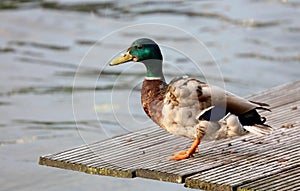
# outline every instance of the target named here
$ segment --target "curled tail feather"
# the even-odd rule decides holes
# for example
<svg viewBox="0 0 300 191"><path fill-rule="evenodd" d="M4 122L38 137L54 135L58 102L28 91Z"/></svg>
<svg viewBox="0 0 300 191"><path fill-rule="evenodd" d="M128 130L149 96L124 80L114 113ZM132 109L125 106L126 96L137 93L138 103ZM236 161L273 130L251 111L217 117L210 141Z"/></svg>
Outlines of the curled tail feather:
<svg viewBox="0 0 300 191"><path fill-rule="evenodd" d="M262 106L267 106L266 104L254 102L257 104L261 105L261 107L258 107L243 114L239 116L238 117L240 122L243 126L243 128L252 133L258 135L264 135L269 134L273 131L272 127L266 124L265 125L266 119L265 117L261 117L257 111L258 110L262 110L271 111L267 108L266 108Z"/></svg>
<svg viewBox="0 0 300 191"><path fill-rule="evenodd" d="M240 123L244 126L250 126L258 124L261 125L266 125L264 124L266 120L266 118L265 117L261 117L257 111L256 110L256 109L260 109L261 108L257 108L253 109L249 111L238 116Z"/></svg>

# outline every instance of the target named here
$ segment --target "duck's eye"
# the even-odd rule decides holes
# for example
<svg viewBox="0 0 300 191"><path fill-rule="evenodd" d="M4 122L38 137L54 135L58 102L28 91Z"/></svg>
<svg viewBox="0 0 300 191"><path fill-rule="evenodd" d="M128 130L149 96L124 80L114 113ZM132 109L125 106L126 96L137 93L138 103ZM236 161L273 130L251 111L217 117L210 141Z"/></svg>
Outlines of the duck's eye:
<svg viewBox="0 0 300 191"><path fill-rule="evenodd" d="M144 48L143 45L139 45L135 48L139 49L143 49Z"/></svg>

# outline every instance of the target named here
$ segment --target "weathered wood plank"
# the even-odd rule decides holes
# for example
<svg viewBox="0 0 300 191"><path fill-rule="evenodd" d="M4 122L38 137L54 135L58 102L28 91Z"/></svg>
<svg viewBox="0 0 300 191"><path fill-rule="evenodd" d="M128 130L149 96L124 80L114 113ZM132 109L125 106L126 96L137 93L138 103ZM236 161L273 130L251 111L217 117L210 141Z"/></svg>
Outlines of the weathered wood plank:
<svg viewBox="0 0 300 191"><path fill-rule="evenodd" d="M262 111L263 115L268 118L268 123L276 129L273 134L267 136L259 137L253 135L249 135L230 140L221 140L201 143L199 148L200 152L195 154L195 157L181 161L171 161L166 159L167 156L171 156L174 152L184 149L190 145L192 141L182 137L177 137L169 134L159 127L152 127L120 136L56 153L40 157L39 164L94 174L131 178L136 176L140 177L179 183L184 183L188 187L209 190L249 190L253 189L264 190L267 188L273 189L272 185L276 185L276 188L282 188L277 176L291 176L291 179L299 182L300 178L299 171L294 169L299 167L300 161L299 150L297 144L300 140L299 132L300 128L300 81L271 89L249 97L252 100L269 103L273 112ZM295 188L299 189L300 185L291 183L286 186L292 190Z"/></svg>
<svg viewBox="0 0 300 191"><path fill-rule="evenodd" d="M237 191L243 191L258 190L256 191L265 190L280 190L285 191L299 190L300 183L299 181L300 169L300 165L299 165L294 168L288 169L287 170L276 173L270 176L264 177L254 182L251 182L238 187Z"/></svg>
<svg viewBox="0 0 300 191"><path fill-rule="evenodd" d="M169 139L170 135L166 134L163 130L157 127L152 127L154 128L144 129L138 132L135 132L98 142L89 145L85 145L65 151L40 157L39 164L44 165L85 172L91 174L95 174L112 176L116 176L120 177L129 178L135 177L135 170L123 165L120 165L109 159L116 155L120 154L129 153L133 150L138 150L144 146L150 145L146 141L150 139L150 144L156 144L153 137L159 137L162 139L160 141L167 139Z"/></svg>

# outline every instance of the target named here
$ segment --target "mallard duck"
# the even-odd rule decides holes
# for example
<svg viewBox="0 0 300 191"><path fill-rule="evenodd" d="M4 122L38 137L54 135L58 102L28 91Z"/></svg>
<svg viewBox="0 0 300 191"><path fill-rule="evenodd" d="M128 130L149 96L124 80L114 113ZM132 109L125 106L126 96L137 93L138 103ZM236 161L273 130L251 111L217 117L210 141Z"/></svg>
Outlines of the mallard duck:
<svg viewBox="0 0 300 191"><path fill-rule="evenodd" d="M247 100L237 96L218 87L213 86L191 77L185 76L174 79L168 84L166 83L162 69L163 56L157 43L150 39L146 38L142 38L133 42L125 54L120 57L113 60L109 66L113 66L128 62L139 62L145 65L147 71L142 85L141 98L143 108L146 114L158 125L170 133L175 135L184 136L195 140L189 149L175 153L170 159L177 160L181 160L186 159L192 156L198 148L201 140L205 139L214 140L243 135L250 132L260 135L269 134L273 130L269 125L265 124L266 118L260 116L257 110L266 110L270 111L267 104Z"/></svg>

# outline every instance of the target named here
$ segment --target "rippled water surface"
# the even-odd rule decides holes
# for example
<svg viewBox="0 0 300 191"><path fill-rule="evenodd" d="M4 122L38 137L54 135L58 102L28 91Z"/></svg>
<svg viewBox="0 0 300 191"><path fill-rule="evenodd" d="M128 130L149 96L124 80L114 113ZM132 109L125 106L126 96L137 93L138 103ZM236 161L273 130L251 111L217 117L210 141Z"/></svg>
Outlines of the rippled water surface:
<svg viewBox="0 0 300 191"><path fill-rule="evenodd" d="M219 85L241 96L252 94L284 83L299 80L300 70L300 2L285 0L249 0L230 3L229 1L106 1L99 0L87 1L80 0L72 1L4 1L0 2L0 113L0 180L1 190L112 190L116 191L131 190L190 190L180 185L141 179L123 179L89 175L82 173L46 167L38 165L38 157L45 154L52 153L87 143L104 139L154 125L145 115L141 107L139 90L145 71L142 65L129 63L125 65L111 68L107 66L110 60L126 50L131 42L140 37L149 37L155 39L161 46L165 60L164 69L168 81L178 75L191 75L210 83Z"/></svg>

